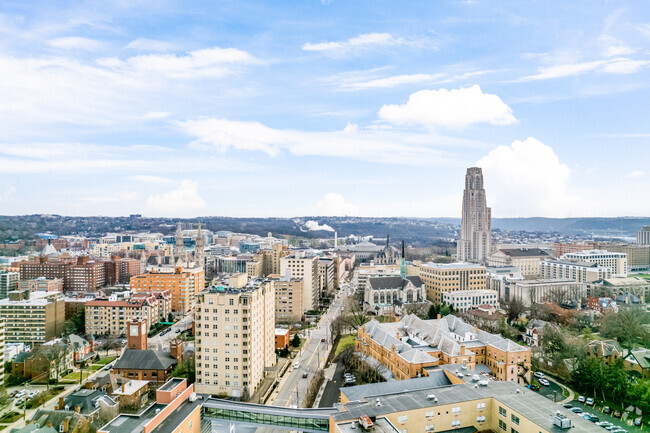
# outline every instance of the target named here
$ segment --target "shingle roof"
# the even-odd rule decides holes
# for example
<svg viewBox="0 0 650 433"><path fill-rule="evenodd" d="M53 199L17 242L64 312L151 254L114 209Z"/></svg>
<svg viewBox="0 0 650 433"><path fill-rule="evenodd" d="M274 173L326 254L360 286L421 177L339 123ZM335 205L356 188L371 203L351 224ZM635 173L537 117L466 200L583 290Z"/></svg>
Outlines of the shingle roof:
<svg viewBox="0 0 650 433"><path fill-rule="evenodd" d="M127 349L115 364L113 368L118 369L143 370L164 370L177 363L177 360L167 353L162 351L152 350L145 350Z"/></svg>
<svg viewBox="0 0 650 433"><path fill-rule="evenodd" d="M510 257L536 257L540 256L544 257L548 257L549 255L548 253L538 248L518 248L506 249L504 248L499 250Z"/></svg>
<svg viewBox="0 0 650 433"><path fill-rule="evenodd" d="M405 281L401 276L387 276L385 277L373 277L368 279L368 282L373 289L391 289L398 288L402 289L407 285L406 280L410 281L414 286L419 287L423 285L422 281L419 276L407 276Z"/></svg>

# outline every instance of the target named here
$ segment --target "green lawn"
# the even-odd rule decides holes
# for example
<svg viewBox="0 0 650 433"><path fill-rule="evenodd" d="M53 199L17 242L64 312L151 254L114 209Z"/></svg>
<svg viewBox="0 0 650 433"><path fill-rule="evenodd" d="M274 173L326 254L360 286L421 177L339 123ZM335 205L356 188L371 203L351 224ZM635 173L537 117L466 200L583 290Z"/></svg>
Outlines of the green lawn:
<svg viewBox="0 0 650 433"><path fill-rule="evenodd" d="M10 412L5 414L0 418L0 422L7 423L12 423L22 418L22 413L14 412Z"/></svg>
<svg viewBox="0 0 650 433"><path fill-rule="evenodd" d="M356 335L354 334L350 335L346 335L341 337L338 344L335 352L335 356L342 352L342 351L346 350L355 346L355 343Z"/></svg>
<svg viewBox="0 0 650 433"><path fill-rule="evenodd" d="M104 367L104 365L91 365L89 369L92 371L96 371Z"/></svg>
<svg viewBox="0 0 650 433"><path fill-rule="evenodd" d="M79 381L80 377L80 373L78 372L72 372L62 378L62 380L66 380Z"/></svg>
<svg viewBox="0 0 650 433"><path fill-rule="evenodd" d="M117 358L115 357L117 356L110 356L103 358L96 362L94 363L100 365L104 365L108 364Z"/></svg>

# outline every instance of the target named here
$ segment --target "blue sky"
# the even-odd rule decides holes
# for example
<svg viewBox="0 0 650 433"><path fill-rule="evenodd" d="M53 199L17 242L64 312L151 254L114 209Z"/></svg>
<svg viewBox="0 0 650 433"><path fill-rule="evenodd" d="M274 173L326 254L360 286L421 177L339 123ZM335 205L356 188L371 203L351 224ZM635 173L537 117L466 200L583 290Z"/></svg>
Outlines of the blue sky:
<svg viewBox="0 0 650 433"><path fill-rule="evenodd" d="M0 214L51 213L74 215L123 215L136 212L152 216L280 216L335 215L436 217L460 215L465 167L483 166L488 199L494 216L591 216L650 215L644 192L650 187L650 9L645 2L603 1L536 2L532 1L251 1L124 1L108 2L3 1L0 10Z"/></svg>

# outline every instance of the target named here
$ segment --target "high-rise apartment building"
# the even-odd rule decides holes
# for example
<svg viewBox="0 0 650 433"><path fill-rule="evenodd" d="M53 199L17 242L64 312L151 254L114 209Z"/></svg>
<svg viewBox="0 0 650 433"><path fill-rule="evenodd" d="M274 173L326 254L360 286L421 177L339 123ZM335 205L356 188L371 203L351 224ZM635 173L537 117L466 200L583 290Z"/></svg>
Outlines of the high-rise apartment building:
<svg viewBox="0 0 650 433"><path fill-rule="evenodd" d="M5 299L8 297L8 293L11 291L17 290L19 284L20 276L18 272L2 272L0 275L0 299Z"/></svg>
<svg viewBox="0 0 650 433"><path fill-rule="evenodd" d="M567 279L583 283L593 282L612 277L612 269L604 266L600 266L595 263L591 263L582 261L560 260L546 260L540 263L541 269L541 279Z"/></svg>
<svg viewBox="0 0 650 433"><path fill-rule="evenodd" d="M483 290L487 289L487 271L486 267L478 264L468 263L459 263L443 264L442 263L424 263L419 266L420 278L424 282L428 299L438 303L443 302L443 293L453 292Z"/></svg>
<svg viewBox="0 0 650 433"><path fill-rule="evenodd" d="M320 283L319 272L319 259L317 256L307 255L302 251L297 251L281 259L280 266L280 274L285 276L288 275L292 278L302 278L304 286L303 291L303 311L313 310L318 304Z"/></svg>
<svg viewBox="0 0 650 433"><path fill-rule="evenodd" d="M220 394L247 399L254 393L264 377L264 368L275 365L275 299L273 285L266 281L255 280L249 282L246 287L238 289L226 286L213 286L199 294L195 316L196 334L196 389L198 393Z"/></svg>
<svg viewBox="0 0 650 433"><path fill-rule="evenodd" d="M32 346L39 345L58 337L62 336L65 323L65 302L58 292L11 292L8 299L0 300L0 319L5 320L5 336L6 342L21 342Z"/></svg>
<svg viewBox="0 0 650 433"><path fill-rule="evenodd" d="M65 291L93 291L105 285L105 262L91 260L86 256L81 256L76 259L54 259L50 260L47 256L42 256L33 261L20 262L20 280L27 280L41 277L50 278L62 278Z"/></svg>
<svg viewBox="0 0 650 433"><path fill-rule="evenodd" d="M295 323L301 321L303 314L303 294L304 284L302 278L289 278L285 276L275 275L272 274L267 277L274 288L275 296L275 319L277 323Z"/></svg>
<svg viewBox="0 0 650 433"><path fill-rule="evenodd" d="M643 226L641 230L637 231L637 244L644 245L650 245L650 226Z"/></svg>
<svg viewBox="0 0 650 433"><path fill-rule="evenodd" d="M119 335L127 333L127 326L130 321L135 319L144 321L147 333L151 326L157 324L160 320L158 300L153 295L147 298L143 297L136 297L129 300L120 300L98 299L86 302L85 305L85 326L86 332L95 335Z"/></svg>
<svg viewBox="0 0 650 433"><path fill-rule="evenodd" d="M172 306L172 313L184 314L195 308L195 301L196 295L205 287L205 277L203 267L184 269L181 265L174 268L156 268L145 274L132 277L130 281L130 287L133 292L159 292L168 290L171 292Z"/></svg>
<svg viewBox="0 0 650 433"><path fill-rule="evenodd" d="M491 250L491 209L487 207L486 196L483 181L482 169L478 167L472 167L467 169L465 180L465 188L463 193L462 216L460 235L458 242L457 252L459 261L484 262Z"/></svg>

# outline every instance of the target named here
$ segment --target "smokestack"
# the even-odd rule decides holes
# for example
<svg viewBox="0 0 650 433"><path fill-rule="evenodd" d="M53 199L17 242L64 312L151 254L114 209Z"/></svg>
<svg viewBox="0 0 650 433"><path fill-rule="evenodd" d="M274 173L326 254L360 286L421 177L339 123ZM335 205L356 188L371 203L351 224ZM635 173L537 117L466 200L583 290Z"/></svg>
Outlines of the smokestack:
<svg viewBox="0 0 650 433"><path fill-rule="evenodd" d="M337 233L335 230L334 237L334 248L337 248Z"/></svg>

